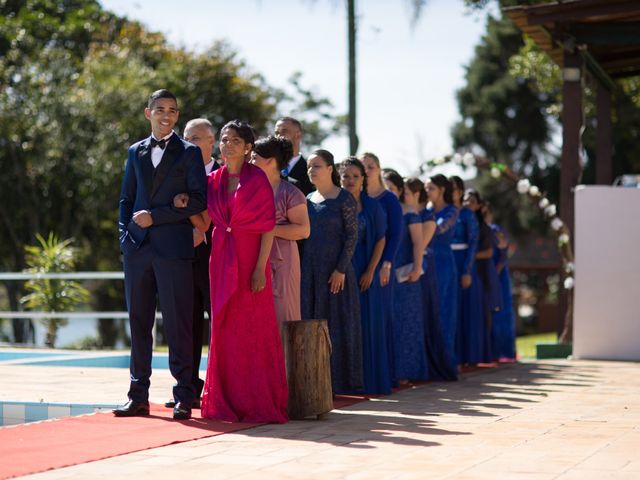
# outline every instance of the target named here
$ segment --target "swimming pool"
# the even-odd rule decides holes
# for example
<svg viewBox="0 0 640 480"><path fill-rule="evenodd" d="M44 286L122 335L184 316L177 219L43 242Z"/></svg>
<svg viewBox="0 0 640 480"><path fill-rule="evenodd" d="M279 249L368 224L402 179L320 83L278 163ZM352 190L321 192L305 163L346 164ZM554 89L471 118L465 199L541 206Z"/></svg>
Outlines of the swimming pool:
<svg viewBox="0 0 640 480"><path fill-rule="evenodd" d="M129 368L130 354L122 352L97 352L56 350L52 351L28 350L0 349L0 365L58 366L108 368ZM152 369L169 369L169 362L167 353L153 353ZM207 358L204 354L200 364L200 370L206 370Z"/></svg>

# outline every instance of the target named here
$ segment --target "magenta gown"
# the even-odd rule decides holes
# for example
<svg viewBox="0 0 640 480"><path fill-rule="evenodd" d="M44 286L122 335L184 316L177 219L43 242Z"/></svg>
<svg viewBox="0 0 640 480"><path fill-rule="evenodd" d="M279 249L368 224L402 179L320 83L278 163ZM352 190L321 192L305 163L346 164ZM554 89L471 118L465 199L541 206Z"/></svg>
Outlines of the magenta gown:
<svg viewBox="0 0 640 480"><path fill-rule="evenodd" d="M262 233L271 231L276 223L273 191L265 174L258 167L245 163L242 168L238 188L232 194L227 193L228 168L222 167L208 177L208 209L213 225L211 258L209 263L212 317L210 348L201 411L203 417L225 421L285 423L288 419L286 414L288 394L283 350L277 325L271 279L271 268L268 262L265 268L266 284L264 289L256 293L251 293L251 278L259 253Z"/></svg>

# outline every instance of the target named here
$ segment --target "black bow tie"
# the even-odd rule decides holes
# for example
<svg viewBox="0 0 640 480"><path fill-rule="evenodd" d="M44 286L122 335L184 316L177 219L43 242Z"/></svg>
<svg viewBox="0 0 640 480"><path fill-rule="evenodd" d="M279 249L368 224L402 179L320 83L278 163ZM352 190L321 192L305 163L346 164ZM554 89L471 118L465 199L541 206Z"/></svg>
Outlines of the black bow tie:
<svg viewBox="0 0 640 480"><path fill-rule="evenodd" d="M151 148L160 147L158 148L164 149L166 145L167 140L166 139L158 140L152 137L150 143Z"/></svg>

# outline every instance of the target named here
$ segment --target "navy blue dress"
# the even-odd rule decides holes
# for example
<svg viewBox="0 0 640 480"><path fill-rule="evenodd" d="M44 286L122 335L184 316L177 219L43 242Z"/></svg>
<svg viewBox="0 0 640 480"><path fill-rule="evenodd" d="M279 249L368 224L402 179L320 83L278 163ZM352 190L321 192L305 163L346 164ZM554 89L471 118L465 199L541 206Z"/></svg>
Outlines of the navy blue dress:
<svg viewBox="0 0 640 480"><path fill-rule="evenodd" d="M362 340L364 383L364 393L371 394L389 394L392 390L392 379L387 338L387 327L385 320L379 275L379 264L375 271L373 281L369 289L359 293L362 330ZM364 191L361 195L362 210L358 214L358 241L352 261L356 276L358 281L368 267L375 246L378 241L385 237L386 227L386 217L378 201L370 198Z"/></svg>
<svg viewBox="0 0 640 480"><path fill-rule="evenodd" d="M428 378L423 313L422 290L420 281L398 283L394 273L392 281L395 282L394 289L394 316L393 330L395 379L425 380ZM405 213L404 218L404 227L399 248L396 257L396 268L409 264L413 262L413 244L409 230L409 225L418 224L421 229L422 218L416 213Z"/></svg>
<svg viewBox="0 0 640 480"><path fill-rule="evenodd" d="M434 250L427 246L423 260L424 273L420 280L422 288L423 302L423 312L425 335L425 339L429 378L435 380L457 380L457 367L450 359L446 351L442 329L439 302L439 296L437 280L437 275ZM421 213L421 219L423 224L427 222L435 222L435 218L431 210L423 209Z"/></svg>
<svg viewBox="0 0 640 480"><path fill-rule="evenodd" d="M494 254L493 259L495 266L502 265L502 268L498 274L500 283L502 298L502 310L493 313L492 320L492 351L494 359L516 359L515 338L515 313L513 308L512 293L512 286L508 264L508 246L502 249L498 248L497 241L494 245ZM502 228L496 224L492 224L491 229L496 233L500 233L506 235Z"/></svg>
<svg viewBox="0 0 640 480"><path fill-rule="evenodd" d="M335 392L347 392L360 391L363 387L362 336L359 299L357 279L351 261L357 242L357 210L356 201L350 193L342 189L336 199L327 199L320 203L315 203L310 200L311 194L306 198L311 228L310 237L304 242L303 257L301 269L301 311L303 319L327 319L332 344L331 365L332 385ZM336 294L330 293L328 281L334 270L345 273L344 289Z"/></svg>
<svg viewBox="0 0 640 480"><path fill-rule="evenodd" d="M385 234L385 246L381 260L381 264L388 260L392 265L391 274L396 266L395 258L399 247L403 226L403 213L401 204L395 194L386 190L375 199L379 201L386 215L387 227ZM393 309L394 282L389 280L389 283L381 289L385 319L388 329L387 333L388 347L390 354L389 358L391 362L390 369L394 373L393 362L393 331L392 327L394 314Z"/></svg>
<svg viewBox="0 0 640 480"><path fill-rule="evenodd" d="M450 246L452 241L458 216L458 209L452 205L447 205L439 211L428 210L435 216L437 226L436 231L430 245L434 253L438 285L440 313L444 346L447 357L449 368L457 369L455 347L457 316L458 274L454 256Z"/></svg>
<svg viewBox="0 0 640 480"><path fill-rule="evenodd" d="M475 213L467 207L459 209L459 214L452 243L452 248L458 271L458 302L457 325L457 364L476 364L482 361L484 333L485 329L482 302L482 290L478 276L475 259L477 251L479 236L479 226ZM471 285L466 289L461 288L460 280L463 275L471 275Z"/></svg>
<svg viewBox="0 0 640 480"><path fill-rule="evenodd" d="M502 308L502 295L499 280L493 259L476 259L478 273L483 295L483 307L484 321L482 362L493 362L493 355L491 351L491 341L492 317L494 312L499 312ZM494 234L489 226L484 221L480 222L480 230L478 251L493 249L495 242Z"/></svg>

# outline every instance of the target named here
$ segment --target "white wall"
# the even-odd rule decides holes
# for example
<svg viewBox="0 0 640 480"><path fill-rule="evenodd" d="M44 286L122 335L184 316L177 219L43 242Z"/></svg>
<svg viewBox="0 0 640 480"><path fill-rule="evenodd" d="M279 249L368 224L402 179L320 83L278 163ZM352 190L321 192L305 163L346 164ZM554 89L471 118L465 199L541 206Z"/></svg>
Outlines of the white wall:
<svg viewBox="0 0 640 480"><path fill-rule="evenodd" d="M640 189L602 186L582 186L577 188L575 196L575 287L573 355L578 358L624 360L640 360Z"/></svg>

